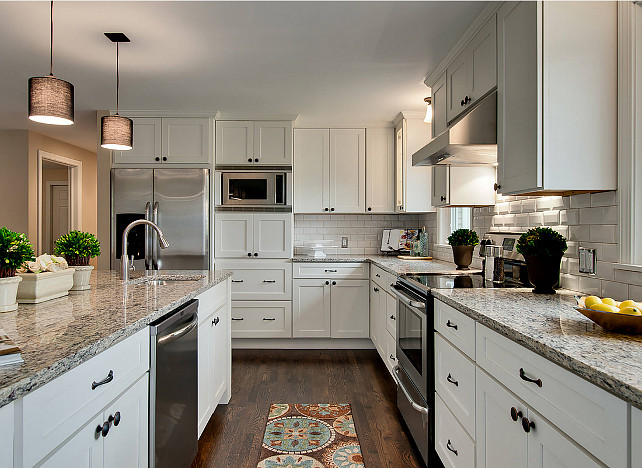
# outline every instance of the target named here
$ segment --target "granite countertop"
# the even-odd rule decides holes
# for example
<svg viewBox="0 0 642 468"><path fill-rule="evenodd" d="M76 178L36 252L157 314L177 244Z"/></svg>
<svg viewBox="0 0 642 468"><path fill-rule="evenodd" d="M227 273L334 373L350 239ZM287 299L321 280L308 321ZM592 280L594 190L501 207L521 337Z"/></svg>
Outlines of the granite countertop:
<svg viewBox="0 0 642 468"><path fill-rule="evenodd" d="M296 255L292 258L292 262L330 262L337 263L360 262L367 262L372 263L395 275L399 275L409 273L452 274L463 274L478 273L482 271L476 269L464 270L456 270L455 264L438 260L408 260L400 259L395 256L379 255L329 255L324 258L316 258L304 255Z"/></svg>
<svg viewBox="0 0 642 468"><path fill-rule="evenodd" d="M571 291L560 290L554 295L533 294L530 289L468 289L438 290L432 289L434 297L450 305L484 325L492 329L642 409L642 336L627 335L607 332L574 309L576 303Z"/></svg>
<svg viewBox="0 0 642 468"><path fill-rule="evenodd" d="M95 270L90 277L91 290L86 291L70 292L69 296L36 304L21 304L17 311L0 314L0 326L21 349L24 362L20 364L0 367L0 407L38 388L136 332L206 290L227 279L232 273L219 271L161 271L160 274L201 275L201 280L169 282L164 285L151 285L134 279L143 273L132 274L133 284L123 285L116 272Z"/></svg>

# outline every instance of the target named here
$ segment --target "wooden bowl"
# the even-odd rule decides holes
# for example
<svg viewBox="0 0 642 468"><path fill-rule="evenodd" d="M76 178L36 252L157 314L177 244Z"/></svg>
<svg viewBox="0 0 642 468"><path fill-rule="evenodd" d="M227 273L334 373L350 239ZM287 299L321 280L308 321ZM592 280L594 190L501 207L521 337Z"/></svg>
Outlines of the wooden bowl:
<svg viewBox="0 0 642 468"><path fill-rule="evenodd" d="M607 331L630 334L642 334L642 315L637 316L610 312L603 312L585 308L584 298L576 297L579 307L575 307L580 313L599 325Z"/></svg>

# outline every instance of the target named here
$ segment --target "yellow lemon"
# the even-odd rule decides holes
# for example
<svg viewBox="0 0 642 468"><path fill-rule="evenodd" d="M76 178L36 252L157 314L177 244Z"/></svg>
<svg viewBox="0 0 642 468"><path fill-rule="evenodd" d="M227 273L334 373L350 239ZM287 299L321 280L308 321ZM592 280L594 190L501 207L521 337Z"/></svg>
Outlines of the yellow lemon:
<svg viewBox="0 0 642 468"><path fill-rule="evenodd" d="M626 307L619 310L620 314L633 315L642 315L642 311L638 307L630 306L631 307Z"/></svg>
<svg viewBox="0 0 642 468"><path fill-rule="evenodd" d="M585 307L588 308L592 308L593 305L598 304L602 304L602 300L599 297L595 296L588 296L584 299Z"/></svg>
<svg viewBox="0 0 642 468"><path fill-rule="evenodd" d="M620 309L631 307L635 307L640 308L640 304L639 304L632 300L626 300L622 302L621 302L619 306Z"/></svg>
<svg viewBox="0 0 642 468"><path fill-rule="evenodd" d="M599 303L597 304L593 304L589 309L603 312L607 312L616 313L621 311L617 307L606 304L603 304Z"/></svg>
<svg viewBox="0 0 642 468"><path fill-rule="evenodd" d="M603 298L602 301L603 304L605 304L613 306L617 306L619 304L614 299L610 298Z"/></svg>

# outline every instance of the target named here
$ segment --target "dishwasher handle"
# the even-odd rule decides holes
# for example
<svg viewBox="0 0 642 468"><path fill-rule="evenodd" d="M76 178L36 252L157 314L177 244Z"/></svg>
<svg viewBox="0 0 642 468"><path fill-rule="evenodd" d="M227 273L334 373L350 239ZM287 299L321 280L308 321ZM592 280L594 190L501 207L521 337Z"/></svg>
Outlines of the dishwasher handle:
<svg viewBox="0 0 642 468"><path fill-rule="evenodd" d="M196 315L194 315L193 320L183 327L173 332L163 336L157 338L157 342L158 346L162 346L170 343L180 338L188 333L197 327L198 319Z"/></svg>

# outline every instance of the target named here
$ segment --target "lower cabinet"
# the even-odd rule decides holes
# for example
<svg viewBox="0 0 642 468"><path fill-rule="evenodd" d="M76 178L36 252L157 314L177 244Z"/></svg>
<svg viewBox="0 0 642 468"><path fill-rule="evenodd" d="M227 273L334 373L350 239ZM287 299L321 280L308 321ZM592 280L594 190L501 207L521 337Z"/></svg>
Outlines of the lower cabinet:
<svg viewBox="0 0 642 468"><path fill-rule="evenodd" d="M292 336L292 301L233 301L231 308L231 322L232 338L288 338Z"/></svg>
<svg viewBox="0 0 642 468"><path fill-rule="evenodd" d="M475 465L475 445L473 441L450 411L438 394L435 398L435 419L436 423L435 440L435 449L446 468L473 468ZM513 465L500 465L508 467Z"/></svg>
<svg viewBox="0 0 642 468"><path fill-rule="evenodd" d="M14 456L13 446L14 440L15 404L12 402L0 408L0 460L13 460Z"/></svg>
<svg viewBox="0 0 642 468"><path fill-rule="evenodd" d="M631 407L631 441L642 441L642 410L635 407ZM642 444L638 443L632 444L631 451L631 463L632 468L642 468Z"/></svg>
<svg viewBox="0 0 642 468"><path fill-rule="evenodd" d="M294 337L343 338L369 338L369 280L361 280L323 279L318 279L293 279L293 317L292 321Z"/></svg>

